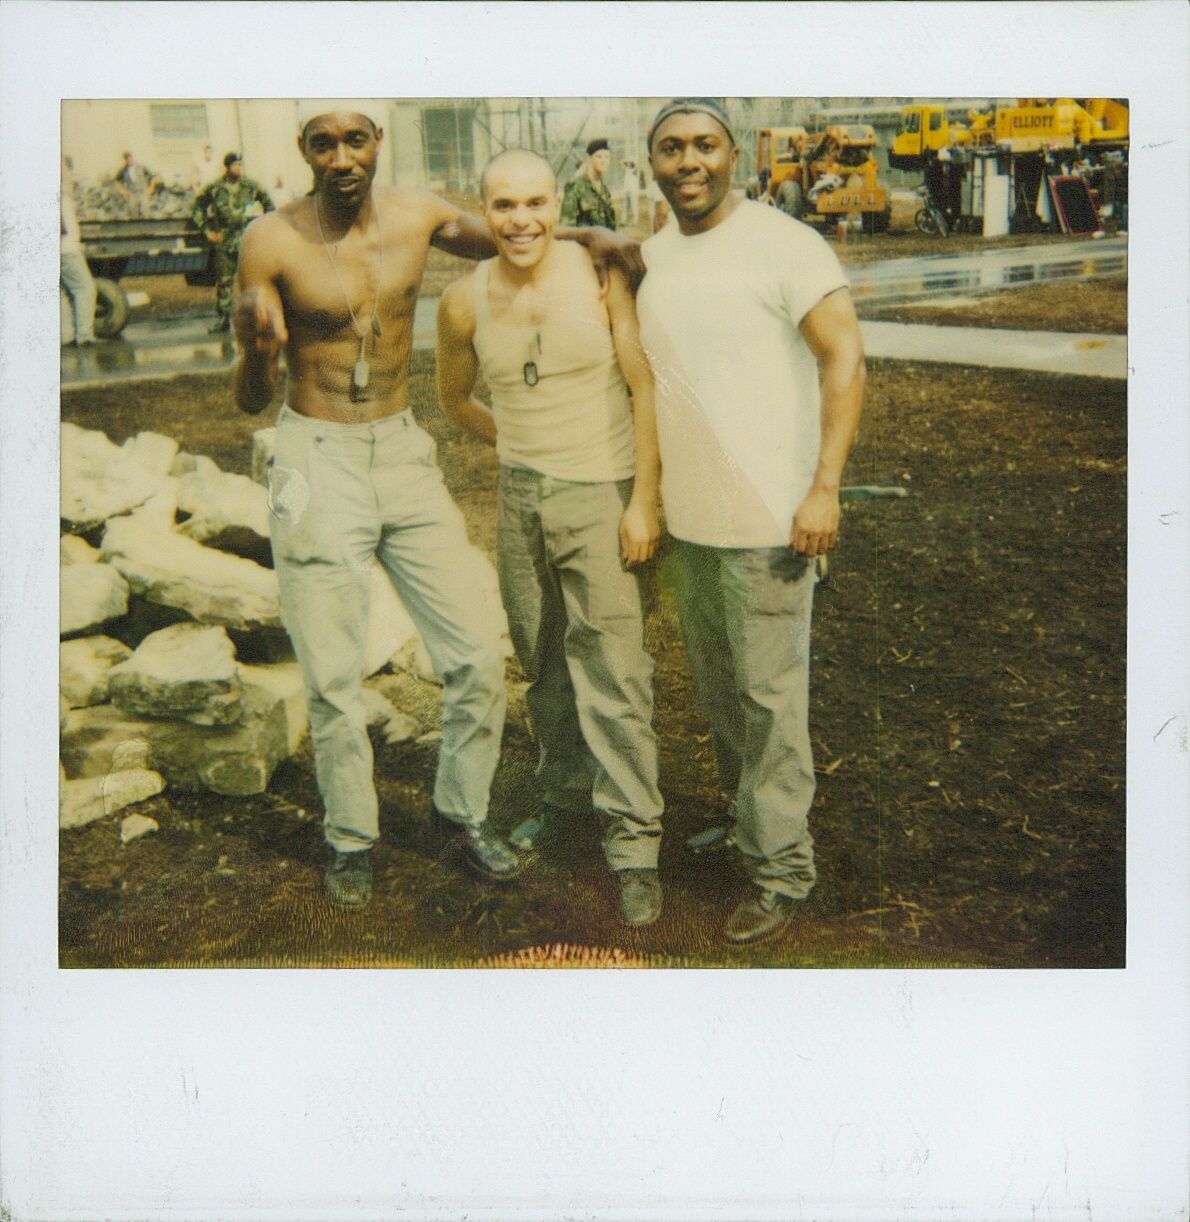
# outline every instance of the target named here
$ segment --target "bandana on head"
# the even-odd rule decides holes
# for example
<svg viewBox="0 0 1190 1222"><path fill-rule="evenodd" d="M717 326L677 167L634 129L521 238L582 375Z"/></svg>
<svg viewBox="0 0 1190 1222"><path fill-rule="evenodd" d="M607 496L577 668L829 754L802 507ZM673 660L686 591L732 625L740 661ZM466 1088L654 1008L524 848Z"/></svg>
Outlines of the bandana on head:
<svg viewBox="0 0 1190 1222"><path fill-rule="evenodd" d="M674 114L704 113L712 117L725 129L734 147L736 142L727 114L720 104L709 98L685 98L674 100L666 104L659 110L647 132L647 146L651 154L654 135L660 125Z"/></svg>
<svg viewBox="0 0 1190 1222"><path fill-rule="evenodd" d="M382 119L385 107L375 100L363 99L308 99L299 101L297 111L297 123L299 135L303 135L307 126L317 117L332 113L350 113L359 114L369 119L378 132L383 126Z"/></svg>

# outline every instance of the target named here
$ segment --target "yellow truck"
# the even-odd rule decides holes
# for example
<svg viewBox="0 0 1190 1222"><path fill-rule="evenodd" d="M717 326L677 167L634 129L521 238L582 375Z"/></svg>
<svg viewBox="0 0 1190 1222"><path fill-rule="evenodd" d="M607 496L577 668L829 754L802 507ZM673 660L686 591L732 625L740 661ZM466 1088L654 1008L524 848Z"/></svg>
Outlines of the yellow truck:
<svg viewBox="0 0 1190 1222"><path fill-rule="evenodd" d="M1037 216L1045 178L1074 172L1083 178L1094 205L1115 216L1126 203L1129 111L1123 100L1019 98L1014 106L999 106L988 112L967 111L967 122L953 120L943 103L915 104L902 108L902 126L887 157L891 168L922 173L930 202L945 215L950 229L981 229L984 222L972 175L995 160L1000 174L1010 175L1012 232L1029 231L1047 225Z"/></svg>
<svg viewBox="0 0 1190 1222"><path fill-rule="evenodd" d="M1126 103L1111 99L1017 99L1017 106L997 108L991 112L968 111L967 122L949 120L947 108L939 102L902 107L902 126L888 157L890 168L919 172L946 147L988 148L1015 154L1055 150L1116 149L1126 147L1129 134L1129 111Z"/></svg>
<svg viewBox="0 0 1190 1222"><path fill-rule="evenodd" d="M788 214L804 221L821 220L828 225L857 214L866 233L887 232L892 209L887 188L879 181L879 169L873 153L877 143L873 128L863 124L833 125L818 133L809 133L803 127L763 128L758 134L756 195L769 195L775 204Z"/></svg>

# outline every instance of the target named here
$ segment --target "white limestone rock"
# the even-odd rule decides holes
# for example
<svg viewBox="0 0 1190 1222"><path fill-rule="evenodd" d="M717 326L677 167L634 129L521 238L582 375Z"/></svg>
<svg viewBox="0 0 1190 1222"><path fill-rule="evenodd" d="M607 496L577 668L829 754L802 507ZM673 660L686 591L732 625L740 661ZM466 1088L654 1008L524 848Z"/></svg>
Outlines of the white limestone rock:
<svg viewBox="0 0 1190 1222"><path fill-rule="evenodd" d="M408 642L391 659L393 666L434 684L441 685L442 681L435 671L424 642L419 635Z"/></svg>
<svg viewBox="0 0 1190 1222"><path fill-rule="evenodd" d="M139 769L149 769L153 766L150 742L143 738L129 738L120 743L112 753L109 771L114 772Z"/></svg>
<svg viewBox="0 0 1190 1222"><path fill-rule="evenodd" d="M236 529L249 531L261 539L268 540L270 531L266 489L244 476L222 472L196 469L193 473L181 477L179 481L178 509L191 516L177 528L181 533L202 543L222 532Z"/></svg>
<svg viewBox="0 0 1190 1222"><path fill-rule="evenodd" d="M173 477L180 477L195 471L197 465L195 455L182 451L177 454L170 467L168 474Z"/></svg>
<svg viewBox="0 0 1190 1222"><path fill-rule="evenodd" d="M84 530L97 526L113 516L125 513L148 500L160 488L162 477L145 470L132 455L114 444L102 432L83 429L68 422L61 426L61 483L60 516L73 527Z"/></svg>
<svg viewBox="0 0 1190 1222"><path fill-rule="evenodd" d="M373 559L369 575L370 611L365 656L364 677L371 676L380 670L412 640L419 639L417 630L379 561Z"/></svg>
<svg viewBox="0 0 1190 1222"><path fill-rule="evenodd" d="M130 586L119 571L107 564L73 564L60 568L60 636L82 631L123 615L127 612Z"/></svg>
<svg viewBox="0 0 1190 1222"><path fill-rule="evenodd" d="M227 725L238 721L241 713L240 682L234 647L222 627L181 622L148 635L128 659L112 667L107 676L111 701L127 714L135 716L178 717L198 725Z"/></svg>
<svg viewBox="0 0 1190 1222"><path fill-rule="evenodd" d="M423 732L423 727L417 720L408 714L399 710L375 687L364 686L364 695L368 728L377 728L388 743L393 744L414 740Z"/></svg>
<svg viewBox="0 0 1190 1222"><path fill-rule="evenodd" d="M158 433L144 431L125 441L122 448L136 463L151 474L165 476L171 473L172 464L179 450L179 443L173 439Z"/></svg>
<svg viewBox="0 0 1190 1222"><path fill-rule="evenodd" d="M288 755L295 754L309 729L309 721L303 681L300 668L296 662L265 665L239 665L240 682L244 691L254 687L260 688L280 701L286 718L286 732Z"/></svg>
<svg viewBox="0 0 1190 1222"><path fill-rule="evenodd" d="M140 814L131 814L122 820L120 828L120 836L121 844L125 845L146 834L159 830L159 824L153 818Z"/></svg>
<svg viewBox="0 0 1190 1222"><path fill-rule="evenodd" d="M121 642L107 636L99 635L60 642L60 694L72 709L106 702L109 698L108 677L111 668L131 657L132 651Z"/></svg>
<svg viewBox="0 0 1190 1222"><path fill-rule="evenodd" d="M254 431L251 462L251 479L267 489L269 475L274 459L276 439L276 427L269 427Z"/></svg>
<svg viewBox="0 0 1190 1222"><path fill-rule="evenodd" d="M65 566L70 565L99 563L101 554L84 539L76 535L67 534L60 537L60 565Z"/></svg>
<svg viewBox="0 0 1190 1222"><path fill-rule="evenodd" d="M179 481L172 477L163 477L160 489L129 514L129 519L143 528L162 533L175 530L178 510L178 497Z"/></svg>
<svg viewBox="0 0 1190 1222"><path fill-rule="evenodd" d="M165 787L165 780L159 773L141 769L132 769L104 775L60 782L60 828L67 829L80 827L161 793Z"/></svg>
<svg viewBox="0 0 1190 1222"><path fill-rule="evenodd" d="M160 533L131 518L119 518L108 523L103 536L102 556L126 578L131 590L153 602L183 609L199 622L243 629L258 626L281 626L279 591L276 573L251 561L212 549L174 532Z"/></svg>
<svg viewBox="0 0 1190 1222"><path fill-rule="evenodd" d="M149 742L154 766L172 788L184 790L207 790L235 796L263 793L277 764L287 756L288 740L284 703L256 685L243 688L241 721L231 726L204 727L182 720L166 720L129 717L112 703L71 711L61 741L60 759L71 779L109 775L120 748L134 740Z"/></svg>
<svg viewBox="0 0 1190 1222"><path fill-rule="evenodd" d="M418 727L418 733L443 727L444 700L442 686L422 679L407 671L398 670L391 673L380 674L364 681L364 689L376 691L400 715L411 719Z"/></svg>

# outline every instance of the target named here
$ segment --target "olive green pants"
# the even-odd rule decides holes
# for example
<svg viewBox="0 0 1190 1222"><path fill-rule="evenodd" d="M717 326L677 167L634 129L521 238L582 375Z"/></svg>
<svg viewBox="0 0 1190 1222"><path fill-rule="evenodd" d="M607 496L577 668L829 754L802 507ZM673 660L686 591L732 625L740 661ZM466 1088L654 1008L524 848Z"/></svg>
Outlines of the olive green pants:
<svg viewBox="0 0 1190 1222"><path fill-rule="evenodd" d="M723 788L731 796L735 838L754 883L800 900L809 893L816 879L808 815L816 788L808 723L811 610L816 573L814 562L785 548L725 549L678 541L672 555L672 570L688 656L700 701L709 719Z"/></svg>
<svg viewBox="0 0 1190 1222"><path fill-rule="evenodd" d="M658 749L653 727L652 659L645 648L640 576L626 568L620 550L619 525L633 482L581 483L559 480L527 469L501 466L499 486L497 569L514 648L530 683L526 696L539 751L538 780L545 803L572 810L593 806L604 818L604 853L611 869L657 868L663 803L657 787Z"/></svg>

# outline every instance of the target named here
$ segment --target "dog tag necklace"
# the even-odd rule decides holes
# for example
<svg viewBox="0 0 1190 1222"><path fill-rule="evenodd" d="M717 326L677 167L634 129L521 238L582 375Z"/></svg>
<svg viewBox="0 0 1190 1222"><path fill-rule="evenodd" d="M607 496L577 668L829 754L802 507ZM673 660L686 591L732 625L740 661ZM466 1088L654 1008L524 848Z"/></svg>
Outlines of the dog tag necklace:
<svg viewBox="0 0 1190 1222"><path fill-rule="evenodd" d="M360 341L359 355L353 370L352 386L358 393L367 387L370 374L370 366L366 356L366 344L369 332L373 335L373 357L375 353L375 340L383 337L378 313L384 262L384 250L383 227L379 217L378 206L374 197L372 202L377 224L379 239L379 255L376 294L369 325L362 328L351 306L350 300L325 235L321 219L318 196L315 195L315 212L321 239L342 294L354 329Z"/></svg>
<svg viewBox="0 0 1190 1222"><path fill-rule="evenodd" d="M531 347L529 357L523 365L523 379L526 385L530 387L536 386L540 379L539 370L533 356ZM507 287L503 282L503 277L501 273L501 284L510 320L515 322L511 296ZM540 332L540 324L538 324L535 339L536 352L539 357L542 353L542 344Z"/></svg>

